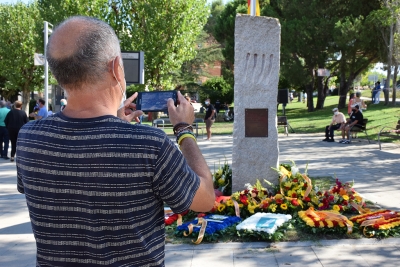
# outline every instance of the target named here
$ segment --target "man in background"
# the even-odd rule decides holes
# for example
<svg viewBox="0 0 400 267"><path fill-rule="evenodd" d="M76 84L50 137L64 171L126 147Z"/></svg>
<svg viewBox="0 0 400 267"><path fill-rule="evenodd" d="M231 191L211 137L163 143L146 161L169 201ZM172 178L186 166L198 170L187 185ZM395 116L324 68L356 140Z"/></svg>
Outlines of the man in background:
<svg viewBox="0 0 400 267"><path fill-rule="evenodd" d="M35 118L33 119L38 120L49 117L48 116L48 112L47 109L45 105L45 100L44 100L40 98L38 101L38 113L33 112L28 116Z"/></svg>
<svg viewBox="0 0 400 267"><path fill-rule="evenodd" d="M1 157L4 159L10 159L8 156L9 140L9 136L8 131L5 124L5 119L10 110L6 107L6 103L3 99L0 102L0 147Z"/></svg>
<svg viewBox="0 0 400 267"><path fill-rule="evenodd" d="M216 111L214 107L210 102L210 101L209 97L205 102L206 108L206 112L204 122L205 120L207 136L207 140L211 141L211 127L215 121L215 117Z"/></svg>
<svg viewBox="0 0 400 267"><path fill-rule="evenodd" d="M362 127L363 119L363 115L361 111L360 112L360 107L357 105L353 105L352 108L352 114L351 112L350 118L344 127L342 127L342 140L338 142L340 143L349 144L351 143L350 138L350 132L353 127ZM347 139L345 139L345 135L346 135Z"/></svg>
<svg viewBox="0 0 400 267"><path fill-rule="evenodd" d="M325 131L325 139L323 139L323 141L332 142L334 142L334 131L340 129L340 127L346 123L346 120L344 114L341 112L339 112L338 108L335 108L332 110L334 114L331 121L330 125L326 126Z"/></svg>
<svg viewBox="0 0 400 267"><path fill-rule="evenodd" d="M172 98L167 102L170 119L176 133L180 150L162 130L144 125L130 123L143 113L131 102L136 98L137 93L124 101L126 85L119 41L113 29L105 23L97 19L79 16L68 19L54 29L47 47L47 58L50 69L61 87L68 93L68 105L64 110L53 115L24 125L19 133L17 147L18 154L17 160L18 191L25 193L37 249L37 266L164 266L164 203L178 214L190 209L205 212L211 209L215 200L211 173L197 145L191 126L194 120L193 108L178 91L179 106L175 107Z"/></svg>

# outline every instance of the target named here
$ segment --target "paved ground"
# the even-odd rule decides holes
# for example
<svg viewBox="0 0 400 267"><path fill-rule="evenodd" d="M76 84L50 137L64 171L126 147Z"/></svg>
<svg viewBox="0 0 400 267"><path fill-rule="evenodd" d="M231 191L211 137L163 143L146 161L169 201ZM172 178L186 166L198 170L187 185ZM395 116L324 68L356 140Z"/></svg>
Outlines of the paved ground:
<svg viewBox="0 0 400 267"><path fill-rule="evenodd" d="M319 242L241 243L186 245L166 245L166 266L219 266L303 266L399 266L400 254L400 239L391 238L380 241L373 239L351 240L342 240ZM343 181L355 180L355 187L365 198L377 203L384 208L398 210L400 206L400 183L398 179L400 175L400 166L399 162L400 146L393 144L383 144L383 151L379 150L377 142L370 144L364 139L355 139L351 145L322 142L323 136L314 134L291 134L287 137L283 135L279 135L280 161L294 160L302 172L308 162L309 176L336 176ZM35 266L35 246L24 197L16 191L16 172L14 163L0 159L0 267L28 267ZM211 169L227 160L231 162L232 136L215 136L211 142L200 138L199 145L204 154Z"/></svg>

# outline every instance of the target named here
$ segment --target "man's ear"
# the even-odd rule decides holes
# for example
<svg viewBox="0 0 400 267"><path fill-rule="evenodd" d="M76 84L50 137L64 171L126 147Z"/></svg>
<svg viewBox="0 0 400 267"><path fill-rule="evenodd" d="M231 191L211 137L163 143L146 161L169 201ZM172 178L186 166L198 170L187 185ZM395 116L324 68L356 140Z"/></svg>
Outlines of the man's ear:
<svg viewBox="0 0 400 267"><path fill-rule="evenodd" d="M119 82L123 81L124 77L124 72L121 65L120 64L121 57L119 56L117 56L112 62L112 70L111 70L113 77L119 81Z"/></svg>

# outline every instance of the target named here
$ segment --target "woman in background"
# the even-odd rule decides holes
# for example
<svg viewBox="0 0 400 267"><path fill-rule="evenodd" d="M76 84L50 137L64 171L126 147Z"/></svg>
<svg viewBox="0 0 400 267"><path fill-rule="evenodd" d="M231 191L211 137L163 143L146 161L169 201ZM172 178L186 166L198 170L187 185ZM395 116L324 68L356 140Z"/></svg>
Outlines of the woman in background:
<svg viewBox="0 0 400 267"><path fill-rule="evenodd" d="M67 104L67 100L65 99L61 99L60 102L61 106L60 111L62 111L66 108Z"/></svg>
<svg viewBox="0 0 400 267"><path fill-rule="evenodd" d="M27 123L29 120L26 113L25 112L21 110L22 106L22 102L20 101L15 101L13 106L14 106L7 115L4 122L9 133L9 137L11 142L11 161L14 161L14 158L16 153L16 149L17 139L19 131L23 125Z"/></svg>

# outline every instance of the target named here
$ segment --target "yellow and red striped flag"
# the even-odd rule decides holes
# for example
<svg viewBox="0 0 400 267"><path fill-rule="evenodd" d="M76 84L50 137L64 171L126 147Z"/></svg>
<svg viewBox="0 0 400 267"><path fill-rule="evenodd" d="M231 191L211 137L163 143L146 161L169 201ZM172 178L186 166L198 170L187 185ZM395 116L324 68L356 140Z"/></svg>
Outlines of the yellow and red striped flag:
<svg viewBox="0 0 400 267"><path fill-rule="evenodd" d="M254 15L259 16L260 16L260 13L259 0L254 0L252 1L256 1L256 14ZM251 14L251 0L248 0L248 13L246 14Z"/></svg>

